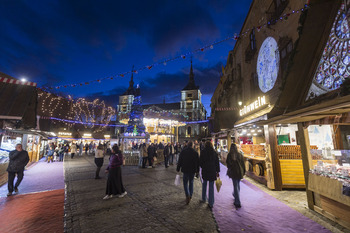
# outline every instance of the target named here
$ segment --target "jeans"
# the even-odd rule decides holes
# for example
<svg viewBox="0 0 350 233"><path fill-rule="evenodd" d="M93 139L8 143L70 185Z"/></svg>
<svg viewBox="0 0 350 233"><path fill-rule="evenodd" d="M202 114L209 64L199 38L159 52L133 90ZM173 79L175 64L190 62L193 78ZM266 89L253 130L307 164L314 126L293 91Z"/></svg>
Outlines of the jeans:
<svg viewBox="0 0 350 233"><path fill-rule="evenodd" d="M169 156L165 155L164 156L164 161L165 167L168 167L169 166L168 162L169 164Z"/></svg>
<svg viewBox="0 0 350 233"><path fill-rule="evenodd" d="M71 153L71 159L73 159L75 154L76 153Z"/></svg>
<svg viewBox="0 0 350 233"><path fill-rule="evenodd" d="M193 191L193 185L194 177L195 173L183 173L183 180L184 190L187 198L188 196L191 197L192 197Z"/></svg>
<svg viewBox="0 0 350 233"><path fill-rule="evenodd" d="M169 157L169 162L172 166L173 164L174 158L174 154L170 154Z"/></svg>
<svg viewBox="0 0 350 233"><path fill-rule="evenodd" d="M207 185L208 181L209 183L209 197L208 202L211 207L213 206L214 202L214 181L211 181L203 180L202 187L202 200L205 201L206 201Z"/></svg>
<svg viewBox="0 0 350 233"><path fill-rule="evenodd" d="M63 161L64 153L59 153L59 161Z"/></svg>
<svg viewBox="0 0 350 233"><path fill-rule="evenodd" d="M16 173L17 173L17 180L15 184L15 188L17 188L20 184L23 179L24 174L24 170L21 171L17 172L9 172L8 173L8 189L9 193L12 193L14 190L13 184L15 177Z"/></svg>
<svg viewBox="0 0 350 233"><path fill-rule="evenodd" d="M239 191L240 193L240 180L238 179L232 179L234 192L233 191L234 200L235 198L234 203L235 206L239 206L241 205Z"/></svg>
<svg viewBox="0 0 350 233"><path fill-rule="evenodd" d="M177 165L178 163L179 157L179 153L177 153L176 155L175 153L176 163Z"/></svg>
<svg viewBox="0 0 350 233"><path fill-rule="evenodd" d="M139 161L138 166L141 167L142 167L143 159L143 158L140 154L139 156Z"/></svg>
<svg viewBox="0 0 350 233"><path fill-rule="evenodd" d="M145 168L146 166L147 160L148 162L148 157L143 157L142 160L142 168Z"/></svg>
<svg viewBox="0 0 350 233"><path fill-rule="evenodd" d="M152 166L152 161L153 157L148 157L149 165L150 166Z"/></svg>

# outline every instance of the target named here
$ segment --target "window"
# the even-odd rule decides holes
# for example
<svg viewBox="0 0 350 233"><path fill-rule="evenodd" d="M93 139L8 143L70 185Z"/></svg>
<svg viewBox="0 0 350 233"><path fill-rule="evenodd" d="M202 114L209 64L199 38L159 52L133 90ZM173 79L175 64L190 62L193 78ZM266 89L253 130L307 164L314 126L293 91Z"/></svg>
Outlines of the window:
<svg viewBox="0 0 350 233"><path fill-rule="evenodd" d="M192 97L192 94L188 94L187 97Z"/></svg>
<svg viewBox="0 0 350 233"><path fill-rule="evenodd" d="M246 50L245 53L245 62L250 63L250 62L253 58L255 53L256 53L256 44L255 33L255 29L253 28L250 34L250 40L249 45Z"/></svg>
<svg viewBox="0 0 350 233"><path fill-rule="evenodd" d="M250 46L251 50L255 50L256 48L255 32L255 31L253 28L250 34Z"/></svg>
<svg viewBox="0 0 350 233"><path fill-rule="evenodd" d="M345 11L347 10L344 4L342 4L339 10L330 33L320 61L317 68L313 79L313 83L311 88L309 91L307 99L315 97L328 92L339 88L345 80L349 79L350 75L350 51L348 48L350 41L350 27L348 21L349 16L350 18L350 11Z"/></svg>

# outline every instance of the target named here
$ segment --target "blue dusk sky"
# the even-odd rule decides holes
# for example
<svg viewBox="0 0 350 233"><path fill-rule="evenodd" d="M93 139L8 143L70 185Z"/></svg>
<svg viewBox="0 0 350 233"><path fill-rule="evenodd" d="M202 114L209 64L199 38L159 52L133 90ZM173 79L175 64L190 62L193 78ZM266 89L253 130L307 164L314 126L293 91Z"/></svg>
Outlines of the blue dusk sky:
<svg viewBox="0 0 350 233"><path fill-rule="evenodd" d="M39 87L80 83L107 77L130 71L134 65L136 69L170 58L178 56L233 35L239 33L252 1L248 0L183 0L169 1L165 0L141 1L131 0L127 1L57 0L1 0L0 15L1 34L0 39L0 71L16 78L24 78L37 83ZM190 57L166 63L134 74L134 84L140 84L143 104L162 103L164 99L167 103L180 101L180 92L187 84L190 67ZM226 64L228 52L233 49L235 41L231 40L204 51L193 55L193 65L196 85L200 86L203 96L202 100L208 112L210 112L210 99L220 79L222 65ZM130 73L122 77L83 86L60 88L58 92L75 97L103 98L109 105L116 106L119 97L129 86Z"/></svg>

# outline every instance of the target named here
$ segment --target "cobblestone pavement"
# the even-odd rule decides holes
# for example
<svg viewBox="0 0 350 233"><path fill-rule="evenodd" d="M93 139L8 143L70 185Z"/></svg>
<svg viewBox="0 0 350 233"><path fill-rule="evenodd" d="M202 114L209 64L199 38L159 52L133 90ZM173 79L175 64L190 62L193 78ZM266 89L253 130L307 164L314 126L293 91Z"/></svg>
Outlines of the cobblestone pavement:
<svg viewBox="0 0 350 233"><path fill-rule="evenodd" d="M142 169L135 166L126 166L122 168L122 173L124 185L128 193L124 198L114 198L107 200L102 200L105 194L106 182L106 175L102 174L104 168L101 172L103 179L95 180L94 177L95 165L93 161L93 156L84 156L65 160L65 174L66 190L65 213L65 231L68 232L217 232L217 225L212 213L208 208L206 204L199 203L201 190L201 184L199 180L195 180L194 195L190 205L185 205L185 197L182 185L178 187L174 185L174 181L176 173L175 166L171 166L166 170L163 165L152 169ZM107 166L107 157L105 161L103 168Z"/></svg>

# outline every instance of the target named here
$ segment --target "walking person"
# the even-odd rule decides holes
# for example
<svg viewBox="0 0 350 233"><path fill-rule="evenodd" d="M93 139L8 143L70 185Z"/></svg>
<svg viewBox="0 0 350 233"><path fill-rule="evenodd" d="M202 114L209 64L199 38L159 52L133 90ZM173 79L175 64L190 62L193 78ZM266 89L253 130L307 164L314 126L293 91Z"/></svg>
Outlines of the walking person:
<svg viewBox="0 0 350 233"><path fill-rule="evenodd" d="M153 143L147 148L148 160L149 164L148 168L152 168L153 166L152 161L154 157L157 157L156 154L157 156L156 152L156 148L154 144Z"/></svg>
<svg viewBox="0 0 350 233"><path fill-rule="evenodd" d="M241 208L240 196L239 191L240 193L240 180L243 179L243 175L244 177L246 171L244 162L244 158L242 154L238 150L236 144L233 143L231 146L230 151L227 156L227 160L226 160L228 171L227 169L227 174L232 180L233 184L233 188L234 204L236 208Z"/></svg>
<svg viewBox="0 0 350 233"><path fill-rule="evenodd" d="M88 152L89 146L87 142L85 145L85 153L87 156Z"/></svg>
<svg viewBox="0 0 350 233"><path fill-rule="evenodd" d="M199 156L197 152L192 148L194 144L190 141L189 141L186 148L180 153L179 161L177 167L177 172L182 171L183 173L183 181L184 189L186 197L186 202L187 206L189 204L192 197L193 191L193 183L195 174L198 178L199 168Z"/></svg>
<svg viewBox="0 0 350 233"><path fill-rule="evenodd" d="M181 146L179 142L177 142L174 148L175 150L175 159L177 165L178 163L179 155L181 151Z"/></svg>
<svg viewBox="0 0 350 233"><path fill-rule="evenodd" d="M82 156L83 150L83 148L84 146L82 142L79 144L79 156Z"/></svg>
<svg viewBox="0 0 350 233"><path fill-rule="evenodd" d="M104 160L104 148L102 144L99 144L99 145L96 150L95 153L95 157L94 161L96 165L97 166L95 175L95 179L101 179L100 175L98 174L100 174L100 170L103 164Z"/></svg>
<svg viewBox="0 0 350 233"><path fill-rule="evenodd" d="M175 150L173 141L170 145L170 143L168 144L170 148L169 149L170 154L169 155L169 161L168 161L170 165L173 165L174 164L174 160Z"/></svg>
<svg viewBox="0 0 350 233"><path fill-rule="evenodd" d="M59 160L60 162L63 161L65 150L66 150L64 144L61 144L60 147L58 154L59 156Z"/></svg>
<svg viewBox="0 0 350 233"><path fill-rule="evenodd" d="M113 196L117 196L121 198L125 196L127 193L123 185L122 179L121 166L123 163L123 156L117 144L115 144L112 148L112 153L110 158L108 167L106 169L106 173L108 173L107 185L106 190L106 196L102 199L109 199L113 197Z"/></svg>
<svg viewBox="0 0 350 233"><path fill-rule="evenodd" d="M54 151L55 153L54 146L53 145L51 146L50 147L47 154L47 163L50 163L50 161L53 162L54 158L53 159L54 155Z"/></svg>
<svg viewBox="0 0 350 233"><path fill-rule="evenodd" d="M164 158L164 162L165 168L168 168L169 166L170 148L170 143L168 143L165 147L163 151Z"/></svg>
<svg viewBox="0 0 350 233"><path fill-rule="evenodd" d="M148 147L146 143L143 143L141 147L140 151L142 158L142 168L146 168L146 164L148 159L148 155L147 151Z"/></svg>
<svg viewBox="0 0 350 233"><path fill-rule="evenodd" d="M73 159L77 151L77 145L74 143L72 143L71 150L71 159Z"/></svg>
<svg viewBox="0 0 350 233"><path fill-rule="evenodd" d="M207 187L208 181L209 183L209 195L208 204L209 208L213 208L214 202L214 183L217 178L219 175L220 169L218 155L215 151L210 141L206 141L204 148L201 152L201 155L199 160L199 164L202 169L202 176L203 180L202 187L202 202L206 201Z"/></svg>
<svg viewBox="0 0 350 233"><path fill-rule="evenodd" d="M7 169L8 175L8 192L7 196L11 196L14 190L17 194L18 192L18 187L23 179L25 166L28 164L29 160L28 152L24 150L23 151L22 144L16 144L16 149L10 152L9 155L9 164ZM17 180L14 187L13 185L16 174L17 174Z"/></svg>

